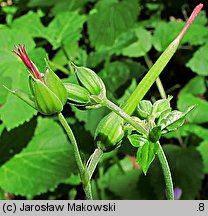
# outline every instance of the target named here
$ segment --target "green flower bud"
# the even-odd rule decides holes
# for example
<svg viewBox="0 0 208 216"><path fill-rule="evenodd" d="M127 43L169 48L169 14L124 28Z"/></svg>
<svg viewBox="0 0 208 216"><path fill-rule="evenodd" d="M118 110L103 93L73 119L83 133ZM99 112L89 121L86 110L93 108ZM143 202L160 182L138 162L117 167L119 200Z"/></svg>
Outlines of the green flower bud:
<svg viewBox="0 0 208 216"><path fill-rule="evenodd" d="M64 85L60 79L49 67L49 65L44 75L44 77L43 77L45 82L47 86L59 99L63 105L66 103L67 99L67 91Z"/></svg>
<svg viewBox="0 0 208 216"><path fill-rule="evenodd" d="M30 87L32 94L32 96L29 95L20 90L16 90L14 91L8 90L12 93L43 114L48 115L59 113L62 111L63 107L66 102L67 98L67 92L65 87L57 75L52 71L48 65L48 63L46 60L47 68L46 73L44 74L39 72L37 68L33 62L30 59L26 51L24 46L19 45L15 48L17 49L12 51L19 56L22 60L29 70L31 74L29 77L29 81Z"/></svg>
<svg viewBox="0 0 208 216"><path fill-rule="evenodd" d="M102 98L106 97L106 91L105 86L102 80L95 72L88 68L83 67L79 67L76 72L76 75L78 80L83 87L92 95L100 96Z"/></svg>
<svg viewBox="0 0 208 216"><path fill-rule="evenodd" d="M124 120L120 117L114 113L111 113L102 119L97 128L95 134L95 140L98 148L100 148L103 152L107 152L111 151L120 146L122 139L124 136L124 129L123 131Z"/></svg>
<svg viewBox="0 0 208 216"><path fill-rule="evenodd" d="M172 100L172 96L168 96L168 98L166 99L161 99L157 101L153 104L153 108L152 115L156 118L160 117L160 116L163 112L167 110L171 110L170 103L171 98Z"/></svg>
<svg viewBox="0 0 208 216"><path fill-rule="evenodd" d="M30 87L34 97L34 100L36 108L40 113L47 115L49 115L62 112L63 106L63 105L59 99L43 82L38 79L36 79L31 76L29 78Z"/></svg>
<svg viewBox="0 0 208 216"><path fill-rule="evenodd" d="M150 101L146 100L141 100L143 101L140 101L137 107L137 111L139 115L143 118L147 118L149 115L150 117L150 115L152 111L152 103Z"/></svg>
<svg viewBox="0 0 208 216"><path fill-rule="evenodd" d="M64 84L67 91L67 97L69 101L69 103L79 106L85 106L90 103L90 93L84 88L78 85L70 83L66 83Z"/></svg>
<svg viewBox="0 0 208 216"><path fill-rule="evenodd" d="M64 85L67 91L68 96L67 97L69 103L76 106L80 109L87 109L98 108L102 106L103 105L97 104L97 103L90 95L90 93L84 88L78 85L70 83L65 83Z"/></svg>

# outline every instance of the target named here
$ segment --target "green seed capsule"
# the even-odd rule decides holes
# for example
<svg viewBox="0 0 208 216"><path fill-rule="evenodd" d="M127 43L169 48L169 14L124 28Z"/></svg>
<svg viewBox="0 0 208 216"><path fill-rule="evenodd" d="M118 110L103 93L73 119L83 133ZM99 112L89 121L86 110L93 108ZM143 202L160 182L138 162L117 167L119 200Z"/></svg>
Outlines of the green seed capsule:
<svg viewBox="0 0 208 216"><path fill-rule="evenodd" d="M68 94L68 98L69 102L75 105L81 106L85 106L89 104L90 102L90 93L84 88L78 85L70 83L66 83L64 84Z"/></svg>
<svg viewBox="0 0 208 216"><path fill-rule="evenodd" d="M67 91L64 85L59 77L48 67L44 75L44 80L47 86L59 99L63 105L66 103L67 97Z"/></svg>
<svg viewBox="0 0 208 216"><path fill-rule="evenodd" d="M101 96L102 98L106 97L106 91L105 86L102 80L95 72L88 68L83 67L79 67L76 72L76 75L78 80L84 88L86 88L91 95L94 95Z"/></svg>
<svg viewBox="0 0 208 216"><path fill-rule="evenodd" d="M42 82L38 79L36 79L31 76L29 78L30 87L34 97L34 101L36 106L36 109L41 113L47 115L49 115L62 112L63 106L63 105L57 96Z"/></svg>
<svg viewBox="0 0 208 216"><path fill-rule="evenodd" d="M124 129L123 131L124 120L120 117L114 113L111 113L102 119L97 128L95 134L95 140L98 148L99 148L104 152L108 152L113 150L119 146L124 136Z"/></svg>

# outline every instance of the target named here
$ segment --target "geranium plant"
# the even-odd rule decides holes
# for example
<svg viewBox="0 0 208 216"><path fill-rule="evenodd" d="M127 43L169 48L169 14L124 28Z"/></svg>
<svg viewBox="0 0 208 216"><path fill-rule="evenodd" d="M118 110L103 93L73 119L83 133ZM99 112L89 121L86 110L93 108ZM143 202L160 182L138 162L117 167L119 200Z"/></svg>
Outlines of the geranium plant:
<svg viewBox="0 0 208 216"><path fill-rule="evenodd" d="M171 131L176 130L183 125L186 116L195 106L189 107L184 113L176 110L172 110L170 103L172 96L158 100L153 103L148 100L142 100L145 95L153 84L176 51L183 36L204 5L199 4L194 10L183 29L172 43L166 49L151 68L124 104L117 105L107 98L107 94L108 90L103 81L95 72L88 68L84 67L79 67L72 63L70 66L73 70L76 76L76 83L62 82L50 67L50 62L46 58L46 68L45 72L40 72L36 66L30 59L26 51L26 48L22 45L17 46L13 52L18 55L29 70L28 82L30 89L30 94L24 92L24 90L6 88L13 94L44 115L58 115L59 120L66 132L73 146L75 158L79 172L79 174L85 193L87 199L93 199L91 188L91 178L99 162L104 154L115 150L120 147L122 140L126 137L128 138L133 147L137 148L136 162L140 165L145 175L147 175L150 164L153 162L155 157L159 158L163 172L166 185L167 199L174 200L174 193L171 172L167 160L160 143L160 137ZM102 107L106 107L112 111L100 121L97 127L94 138L96 146L95 150L86 163L82 159L78 145L75 137L70 126L62 114L63 107L67 103L82 109L94 109ZM136 109L136 115L132 115Z"/></svg>

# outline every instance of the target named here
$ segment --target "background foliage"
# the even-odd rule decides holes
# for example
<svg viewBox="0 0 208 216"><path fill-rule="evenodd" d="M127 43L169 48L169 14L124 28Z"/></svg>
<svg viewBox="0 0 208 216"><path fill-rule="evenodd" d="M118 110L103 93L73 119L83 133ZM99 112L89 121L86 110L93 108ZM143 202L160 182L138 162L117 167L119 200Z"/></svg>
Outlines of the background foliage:
<svg viewBox="0 0 208 216"><path fill-rule="evenodd" d="M0 199L6 199L9 195L19 199L84 199L72 149L62 128L58 123L56 116L44 117L5 90L2 85L14 89L18 88L28 90L27 73L26 69L18 57L10 51L18 44L24 44L31 58L42 72L45 68L44 57L48 53L51 66L63 80L73 82L74 78L70 70L69 60L72 60L75 64L92 68L103 79L108 91L108 97L119 105L126 100L148 69L148 65L155 61L161 53L180 31L191 11L198 4L185 1L174 1L116 0L47 0L43 1L38 0L1 2L0 17L0 128ZM172 106L182 111L186 110L191 105L198 104L197 108L188 116L186 124L177 131L169 133L161 142L164 146L173 174L174 186L182 189L182 199L208 199L208 193L208 104L207 100L208 50L207 4L204 9L186 34L179 49L162 74L161 79L167 94L173 95ZM121 148L113 152L105 154L93 178L93 192L96 199L165 199L164 182L159 164L157 160L152 164L146 176L142 174L140 166L135 163L136 150L125 139ZM105 108L85 111L66 105L64 109L64 113L76 136L85 161L94 150L93 136L98 123L109 111ZM151 88L145 98L154 101L160 98L156 85Z"/></svg>

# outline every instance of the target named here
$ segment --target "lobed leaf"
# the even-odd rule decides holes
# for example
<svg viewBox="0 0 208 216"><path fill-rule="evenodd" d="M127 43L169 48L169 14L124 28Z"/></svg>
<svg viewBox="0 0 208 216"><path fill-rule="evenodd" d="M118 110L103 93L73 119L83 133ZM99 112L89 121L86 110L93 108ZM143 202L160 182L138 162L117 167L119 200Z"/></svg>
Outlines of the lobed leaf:
<svg viewBox="0 0 208 216"><path fill-rule="evenodd" d="M44 118L38 117L38 125L36 129L34 137L32 139L24 149L0 167L0 186L3 190L8 191L16 195L26 196L31 199L34 196L56 188L58 184L64 181L76 168L75 163L73 150L72 145L69 144L66 136L60 126L51 119Z"/></svg>
<svg viewBox="0 0 208 216"><path fill-rule="evenodd" d="M126 31L133 26L136 20L138 13L138 4L137 0L133 0L129 2L125 1L118 2L117 0L105 1L98 2L94 10L93 10L88 18L87 25L88 23L88 29L90 40L92 45L99 49L104 46L111 46L114 44L115 40L122 32Z"/></svg>

